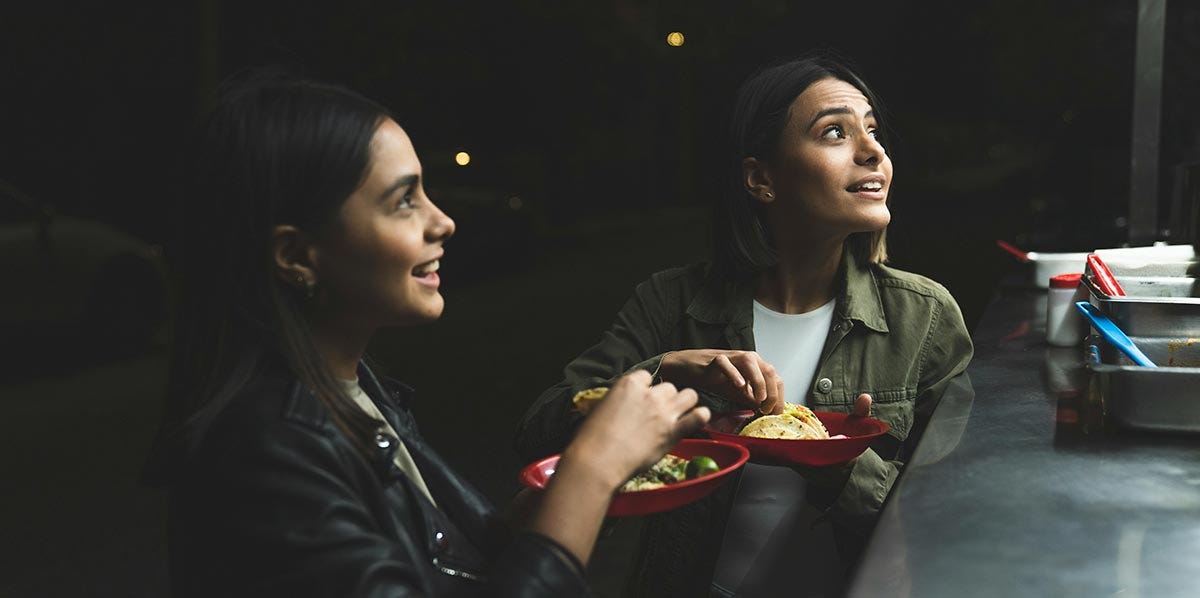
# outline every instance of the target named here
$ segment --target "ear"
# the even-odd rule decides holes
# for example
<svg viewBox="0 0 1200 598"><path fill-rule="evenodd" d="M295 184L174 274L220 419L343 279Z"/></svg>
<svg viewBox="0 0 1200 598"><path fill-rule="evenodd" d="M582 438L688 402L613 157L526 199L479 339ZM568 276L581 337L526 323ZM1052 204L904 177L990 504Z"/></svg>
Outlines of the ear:
<svg viewBox="0 0 1200 598"><path fill-rule="evenodd" d="M773 190L771 174L768 163L753 157L745 157L742 162L743 184L748 193L762 203L770 203L774 201L775 197Z"/></svg>
<svg viewBox="0 0 1200 598"><path fill-rule="evenodd" d="M289 225L277 225L271 231L271 254L274 273L283 284L306 292L318 283L315 261L316 248L309 236L295 226Z"/></svg>

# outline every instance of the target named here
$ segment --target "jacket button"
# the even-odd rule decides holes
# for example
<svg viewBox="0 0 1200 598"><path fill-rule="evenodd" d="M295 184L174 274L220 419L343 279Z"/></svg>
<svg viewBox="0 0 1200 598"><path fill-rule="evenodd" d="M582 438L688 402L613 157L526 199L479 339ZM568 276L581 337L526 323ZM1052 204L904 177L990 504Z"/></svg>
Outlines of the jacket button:
<svg viewBox="0 0 1200 598"><path fill-rule="evenodd" d="M828 378L822 378L818 380L816 387L818 391L822 393L827 393L831 390L833 385L831 380Z"/></svg>
<svg viewBox="0 0 1200 598"><path fill-rule="evenodd" d="M448 537L442 532L439 531L434 534L435 545L439 551L444 551L448 547L449 541Z"/></svg>

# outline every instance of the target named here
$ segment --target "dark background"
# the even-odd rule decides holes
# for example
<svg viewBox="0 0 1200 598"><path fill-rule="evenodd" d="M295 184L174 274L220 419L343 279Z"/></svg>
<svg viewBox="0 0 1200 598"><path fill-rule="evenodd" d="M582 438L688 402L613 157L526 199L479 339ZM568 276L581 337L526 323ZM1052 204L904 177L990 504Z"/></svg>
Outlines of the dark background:
<svg viewBox="0 0 1200 598"><path fill-rule="evenodd" d="M371 353L391 374L415 385L423 398L415 409L427 436L499 503L515 491L518 462L508 445L516 418L571 358L597 339L635 284L656 270L706 257L728 112L738 84L759 66L817 48L832 49L853 60L887 105L896 177L893 189L892 264L939 280L958 298L969 327L978 321L998 279L1016 265L993 244L1000 238L1034 251L1086 250L1126 241L1137 2L1128 0L1042 2L1033 0L823 3L774 1L398 2L341 6L312 2L245 3L214 1L136 6L39 4L0 12L0 177L62 213L103 222L152 246L169 245L171 202L178 192L180 151L192 121L221 77L247 65L282 64L352 87L392 108L424 161L430 193L460 224L442 266L447 313L438 325L380 333ZM137 486L137 473L161 411L166 329L147 350L117 355L81 340L82 351L8 345L5 352L37 367L7 368L0 391L5 486L0 595L161 595L165 586L161 493ZM1189 241L1186 230L1172 226L1183 166L1200 161L1200 9L1192 2L1173 2L1168 9L1159 200L1164 240ZM594 566L602 592L619 567L601 551ZM441 423L464 413L474 415L464 430ZM664 40L671 30L685 33L685 45L671 48ZM457 150L471 153L470 166L454 165Z"/></svg>

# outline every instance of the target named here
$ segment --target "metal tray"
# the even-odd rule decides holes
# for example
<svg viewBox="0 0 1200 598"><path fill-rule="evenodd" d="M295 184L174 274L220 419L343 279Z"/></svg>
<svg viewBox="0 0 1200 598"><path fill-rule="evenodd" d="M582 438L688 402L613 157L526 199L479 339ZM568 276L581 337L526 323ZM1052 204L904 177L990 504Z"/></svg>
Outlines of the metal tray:
<svg viewBox="0 0 1200 598"><path fill-rule="evenodd" d="M1200 287L1197 283L1197 275L1200 275L1200 261L1194 260L1185 261L1151 262L1115 262L1106 264L1122 286L1128 296L1139 297L1200 297Z"/></svg>
<svg viewBox="0 0 1200 598"><path fill-rule="evenodd" d="M1118 325L1127 335L1153 337L1200 337L1200 297L1193 296L1196 289L1195 281L1187 277L1144 277L1140 279L1114 274L1127 292L1127 296L1109 296L1098 289L1089 269L1082 278L1089 291L1091 303Z"/></svg>
<svg viewBox="0 0 1200 598"><path fill-rule="evenodd" d="M1133 342L1155 363L1165 367L1151 368L1136 366L1118 351L1096 336L1092 336L1085 342L1094 349L1087 351L1087 365L1092 375L1092 389L1099 394L1105 415L1118 424L1133 428L1156 431L1200 433L1200 338L1158 337L1132 337Z"/></svg>

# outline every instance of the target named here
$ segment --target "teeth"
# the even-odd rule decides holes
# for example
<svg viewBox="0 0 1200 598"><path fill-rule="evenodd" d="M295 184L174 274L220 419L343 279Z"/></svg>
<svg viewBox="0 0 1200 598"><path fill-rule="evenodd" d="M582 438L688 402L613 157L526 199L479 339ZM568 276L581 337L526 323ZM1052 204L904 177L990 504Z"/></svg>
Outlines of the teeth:
<svg viewBox="0 0 1200 598"><path fill-rule="evenodd" d="M440 264L439 260L435 260L415 269L414 272L419 276L437 272Z"/></svg>
<svg viewBox="0 0 1200 598"><path fill-rule="evenodd" d="M875 181L867 182L862 184L859 188L865 190L873 190L877 191L882 189L882 183Z"/></svg>

